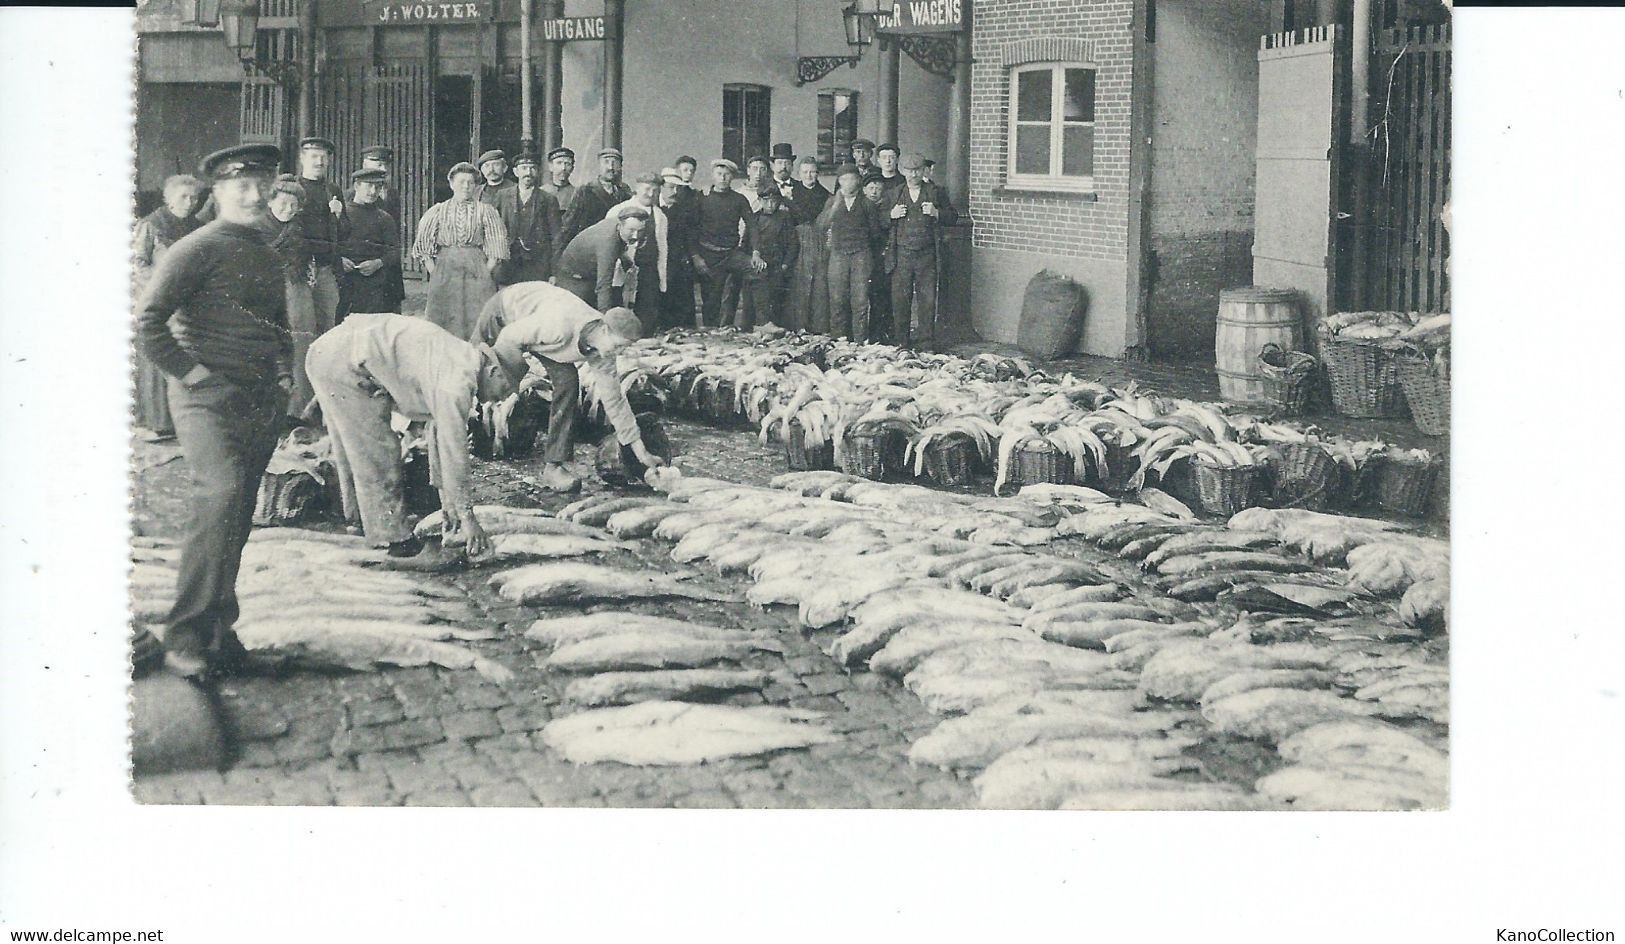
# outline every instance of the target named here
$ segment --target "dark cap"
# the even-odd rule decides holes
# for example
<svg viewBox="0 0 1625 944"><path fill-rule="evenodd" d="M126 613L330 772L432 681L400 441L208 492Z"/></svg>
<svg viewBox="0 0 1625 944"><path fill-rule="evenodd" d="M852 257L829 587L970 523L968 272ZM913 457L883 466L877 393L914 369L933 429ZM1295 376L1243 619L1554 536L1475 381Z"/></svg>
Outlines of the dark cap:
<svg viewBox="0 0 1625 944"><path fill-rule="evenodd" d="M336 146L332 140L324 137L314 136L302 138L299 144L301 150L308 148L320 148L332 153L336 152Z"/></svg>
<svg viewBox="0 0 1625 944"><path fill-rule="evenodd" d="M549 162L559 157L564 156L574 160L576 156L574 151L568 147L560 146L549 151L546 156Z"/></svg>
<svg viewBox="0 0 1625 944"><path fill-rule="evenodd" d="M760 155L752 155L746 161L747 169L751 164L760 163L767 165L770 163L767 157Z"/></svg>
<svg viewBox="0 0 1625 944"><path fill-rule="evenodd" d="M391 147L380 145L373 145L362 150L360 155L363 159L368 158L388 162L393 162L394 158L394 152Z"/></svg>
<svg viewBox="0 0 1625 944"><path fill-rule="evenodd" d="M871 170L862 177L862 185L866 186L872 183L880 183L883 185L887 182L887 178L877 170Z"/></svg>
<svg viewBox="0 0 1625 944"><path fill-rule="evenodd" d="M599 160L605 157L615 157L613 158L624 160L624 156L620 149L613 147L604 147L598 153Z"/></svg>
<svg viewBox="0 0 1625 944"><path fill-rule="evenodd" d="M791 144L787 143L777 143L772 146L771 151L771 157L775 160L783 159L788 160L795 160L795 155L794 150Z"/></svg>
<svg viewBox="0 0 1625 944"><path fill-rule="evenodd" d="M536 151L524 151L517 155L513 162L515 168L525 164L538 165L541 163L541 157Z"/></svg>
<svg viewBox="0 0 1625 944"><path fill-rule="evenodd" d="M867 139L859 138L851 142L850 149L857 149L874 150L875 146L873 142Z"/></svg>
<svg viewBox="0 0 1625 944"><path fill-rule="evenodd" d="M778 188L777 184L772 181L764 181L757 189L757 194L759 198L771 198L775 200L782 200L783 196Z"/></svg>
<svg viewBox="0 0 1625 944"><path fill-rule="evenodd" d="M350 178L352 183L366 182L373 183L383 183L388 177L387 172L380 168L362 168L351 173Z"/></svg>
<svg viewBox="0 0 1625 944"><path fill-rule="evenodd" d="M890 151L894 153L900 153L900 149L897 145L890 143L884 143L875 148L876 155L883 151Z"/></svg>
<svg viewBox="0 0 1625 944"><path fill-rule="evenodd" d="M505 152L499 149L493 149L485 152L480 155L476 163L482 166L488 162L498 160L506 160L506 156Z"/></svg>
<svg viewBox="0 0 1625 944"><path fill-rule="evenodd" d="M222 180L251 175L275 175L280 158L280 150L275 145L266 143L246 143L216 151L205 157L199 164L199 176L215 180Z"/></svg>

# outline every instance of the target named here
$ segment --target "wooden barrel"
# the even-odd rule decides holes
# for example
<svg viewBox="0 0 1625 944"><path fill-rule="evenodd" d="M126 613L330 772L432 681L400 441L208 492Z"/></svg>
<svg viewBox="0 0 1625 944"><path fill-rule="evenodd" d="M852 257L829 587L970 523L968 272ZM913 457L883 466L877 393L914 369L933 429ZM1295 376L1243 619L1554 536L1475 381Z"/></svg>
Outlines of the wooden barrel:
<svg viewBox="0 0 1625 944"><path fill-rule="evenodd" d="M1299 350L1300 324L1295 291L1262 287L1248 287L1221 291L1215 346L1216 366L1221 396L1228 401L1245 404L1267 403L1263 379L1257 367L1257 357L1264 345L1272 342L1289 351Z"/></svg>

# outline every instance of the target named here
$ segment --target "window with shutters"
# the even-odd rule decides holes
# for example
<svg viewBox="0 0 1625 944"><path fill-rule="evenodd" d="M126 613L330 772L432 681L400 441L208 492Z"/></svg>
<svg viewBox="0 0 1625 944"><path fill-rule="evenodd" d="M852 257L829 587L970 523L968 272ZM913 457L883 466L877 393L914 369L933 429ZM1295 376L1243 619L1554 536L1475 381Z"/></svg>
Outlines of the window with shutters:
<svg viewBox="0 0 1625 944"><path fill-rule="evenodd" d="M729 84L723 88L723 131L722 156L737 163L743 172L748 157L768 154L770 139L770 88L761 85Z"/></svg>
<svg viewBox="0 0 1625 944"><path fill-rule="evenodd" d="M1096 71L1092 66L1079 63L1036 63L1017 66L1009 71L1010 97L1006 186L1013 189L1088 191L1093 189Z"/></svg>
<svg viewBox="0 0 1625 944"><path fill-rule="evenodd" d="M818 92L818 145L817 158L822 173L831 173L841 164L851 160L850 145L857 137L857 92L849 89L829 89Z"/></svg>

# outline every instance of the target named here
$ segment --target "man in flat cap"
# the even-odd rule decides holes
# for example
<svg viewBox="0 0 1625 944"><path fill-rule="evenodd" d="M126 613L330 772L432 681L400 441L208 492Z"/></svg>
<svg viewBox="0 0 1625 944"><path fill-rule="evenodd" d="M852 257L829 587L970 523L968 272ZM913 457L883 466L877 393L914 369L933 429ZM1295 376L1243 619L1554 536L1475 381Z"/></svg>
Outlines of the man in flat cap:
<svg viewBox="0 0 1625 944"><path fill-rule="evenodd" d="M449 548L460 543L468 558L479 558L490 550L489 540L476 518L468 477L467 420L477 402L502 401L516 389L517 382L488 345L466 342L425 319L359 312L311 345L306 364L331 437L346 521L359 521L371 545L387 547L387 568L428 572L454 566L462 556ZM432 479L439 492L445 523L441 549L428 548L415 536L405 512L400 442L390 423L394 411L425 425Z"/></svg>
<svg viewBox="0 0 1625 944"><path fill-rule="evenodd" d="M860 180L875 168L872 158L875 150L875 143L865 138L857 138L850 144L851 163L858 168Z"/></svg>
<svg viewBox="0 0 1625 944"><path fill-rule="evenodd" d="M637 256L650 222L650 212L638 206L626 206L579 233L559 256L555 270L557 285L572 292L585 303L602 312L625 303L628 287L635 300L640 273Z"/></svg>
<svg viewBox="0 0 1625 944"><path fill-rule="evenodd" d="M306 194L297 220L306 250L312 261L313 271L309 280L308 305L303 293L295 292L288 315L290 326L299 336L300 348L336 325L340 301L341 249L350 232L342 190L329 179L335 147L331 140L320 137L308 137L301 140L299 153L300 183ZM308 384L300 383L294 390L288 413L297 417L304 412L311 398Z"/></svg>
<svg viewBox="0 0 1625 944"><path fill-rule="evenodd" d="M361 170L382 170L385 174L384 182L378 186L378 196L375 202L378 207L387 213L399 223L401 219L400 194L393 180L394 153L392 148L380 144L365 148L361 153ZM347 194L345 198L350 199L351 195Z"/></svg>
<svg viewBox="0 0 1625 944"><path fill-rule="evenodd" d="M622 182L622 153L618 148L606 147L598 153L598 176L592 183L581 186L574 195L569 212L565 214L558 251L562 252L576 236L589 227L603 220L610 209L628 200L632 195L629 187Z"/></svg>
<svg viewBox="0 0 1625 944"><path fill-rule="evenodd" d="M829 263L827 273L830 302L830 334L862 342L869 341L869 284L873 268L875 235L884 232L884 217L861 192L861 173L855 165L845 164L837 169L838 190L831 198L815 223L829 250Z"/></svg>
<svg viewBox="0 0 1625 944"><path fill-rule="evenodd" d="M939 248L943 235L941 228L954 223L958 216L941 188L924 179L925 161L921 155L912 152L901 160L903 185L892 191L884 209L890 230L884 257L884 270L889 273L893 321L892 344L929 351L935 343L936 335Z"/></svg>
<svg viewBox="0 0 1625 944"><path fill-rule="evenodd" d="M262 476L274 450L291 383L291 345L286 313L281 259L269 245L261 219L280 155L274 144L245 144L212 153L200 165L200 176L211 181L217 219L177 241L158 262L136 307L137 341L143 354L170 378L169 401L176 431L193 482L174 605L165 621L164 646L171 669L192 677L243 671L251 663L233 629L239 611L234 587Z"/></svg>
<svg viewBox="0 0 1625 944"><path fill-rule="evenodd" d="M766 265L757 249L754 217L750 201L731 186L739 168L731 160L720 158L712 162L713 185L695 199L693 264L701 288L703 324L714 328L733 320L743 279L751 273L765 271Z"/></svg>
<svg viewBox="0 0 1625 944"><path fill-rule="evenodd" d="M546 180L542 183L542 189L552 195L558 203L561 214L568 212L572 203L576 188L571 181L576 159L574 151L567 147L560 146L553 149L546 154L547 164Z"/></svg>
<svg viewBox="0 0 1625 944"><path fill-rule="evenodd" d="M495 206L496 195L514 185L508 176L509 165L505 152L499 149L491 149L481 154L476 162L481 178L476 187L475 199Z"/></svg>
<svg viewBox="0 0 1625 944"><path fill-rule="evenodd" d="M547 281L552 275L552 264L557 251L556 241L562 226L562 215L555 197L539 186L540 158L535 152L524 152L517 157L514 165L518 180L516 185L498 192L493 204L501 216L510 241L509 256L494 272L496 283L503 286L528 281Z"/></svg>
<svg viewBox="0 0 1625 944"><path fill-rule="evenodd" d="M379 205L378 193L385 185L388 175L381 169L362 169L351 173L352 195L346 209L350 224L350 232L341 249L345 311L345 318L350 313L399 313L402 306L400 230L397 221Z"/></svg>
<svg viewBox="0 0 1625 944"><path fill-rule="evenodd" d="M575 427L580 408L579 386L584 380L594 391L614 429L619 443L650 469L665 463L646 448L634 413L619 382L616 359L621 350L641 336L641 323L631 311L620 306L601 313L569 292L554 285L531 282L508 287L488 302L481 316L476 341L490 339L497 356L517 384L528 371L527 359L535 359L547 373L553 389L540 484L551 491L570 492L580 488L580 480L564 469L573 454Z"/></svg>

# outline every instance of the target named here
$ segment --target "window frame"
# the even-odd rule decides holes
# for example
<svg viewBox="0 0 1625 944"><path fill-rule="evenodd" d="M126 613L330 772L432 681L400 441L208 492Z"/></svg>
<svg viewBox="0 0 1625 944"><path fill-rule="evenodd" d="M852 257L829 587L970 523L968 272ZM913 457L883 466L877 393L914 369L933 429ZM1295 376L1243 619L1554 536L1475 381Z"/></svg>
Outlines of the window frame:
<svg viewBox="0 0 1625 944"><path fill-rule="evenodd" d="M760 131L760 153L766 156L771 144L772 110L771 86L752 83L724 83L722 90L723 137L720 152L724 157L735 160L743 172L746 160L758 153L752 149L751 135L753 131ZM729 126L726 120L728 109L728 96L736 93L740 95L739 108L741 123L739 128L740 154L736 159L728 151ZM748 123L747 118L751 109L749 99L753 95L761 96L761 109L765 120L759 130Z"/></svg>
<svg viewBox="0 0 1625 944"><path fill-rule="evenodd" d="M1088 127L1091 131L1091 141L1098 127L1098 116L1089 122L1067 121L1065 117L1065 75L1068 70L1085 70L1094 74L1095 101L1090 103L1092 112L1098 105L1099 72L1095 63L1084 61L1040 61L1010 65L1007 72L1008 113L1006 135L1005 189L1091 194L1095 191L1094 162L1095 148L1091 148L1090 173L1086 175L1065 175L1060 171L1064 165L1064 132L1067 127ZM1046 123L1049 127L1050 172L1044 175L1017 172L1017 128ZM1020 75L1047 72L1050 77L1050 116L1046 122L1018 121Z"/></svg>
<svg viewBox="0 0 1625 944"><path fill-rule="evenodd" d="M847 88L829 88L817 90L817 102L815 148L821 174L832 174L840 165L849 161L851 143L860 137L859 122L861 115L859 90ZM837 128L833 123L830 129L831 149L831 160L825 161L822 139L824 129L822 125L823 103L826 97L833 99L838 96L846 96L850 101L851 135L843 143L837 133ZM847 157L842 158L843 146ZM834 112L832 103L832 120Z"/></svg>

